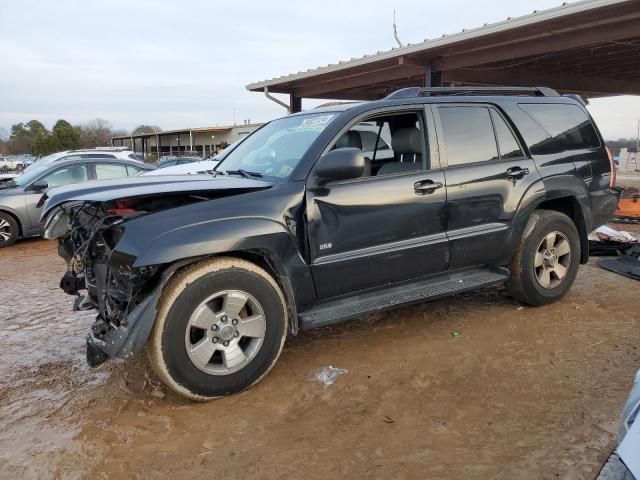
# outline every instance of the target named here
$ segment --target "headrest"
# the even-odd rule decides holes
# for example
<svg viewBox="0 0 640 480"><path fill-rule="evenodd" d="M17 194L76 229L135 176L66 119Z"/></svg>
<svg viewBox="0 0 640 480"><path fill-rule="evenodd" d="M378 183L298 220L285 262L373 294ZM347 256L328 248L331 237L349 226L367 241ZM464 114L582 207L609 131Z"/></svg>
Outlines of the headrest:
<svg viewBox="0 0 640 480"><path fill-rule="evenodd" d="M362 150L362 142L361 137L359 133L355 131L348 131L340 137L336 143L335 148L357 148Z"/></svg>
<svg viewBox="0 0 640 480"><path fill-rule="evenodd" d="M421 131L414 127L410 128L403 128L396 131L392 138L392 147L395 154L422 154L422 135Z"/></svg>

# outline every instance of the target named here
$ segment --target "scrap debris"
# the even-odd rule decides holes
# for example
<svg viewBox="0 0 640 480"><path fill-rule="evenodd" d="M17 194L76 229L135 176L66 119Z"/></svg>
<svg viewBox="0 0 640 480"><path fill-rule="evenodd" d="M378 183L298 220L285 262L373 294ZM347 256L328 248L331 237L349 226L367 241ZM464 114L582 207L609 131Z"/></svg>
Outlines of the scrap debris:
<svg viewBox="0 0 640 480"><path fill-rule="evenodd" d="M340 368L336 368L331 366L327 366L319 369L314 372L314 379L318 381L324 385L325 389L333 384L339 375L348 373L348 370Z"/></svg>
<svg viewBox="0 0 640 480"><path fill-rule="evenodd" d="M607 256L617 257L603 259L598 262L600 267L609 271L638 280L640 280L640 243L637 237L630 233L623 231L619 231L610 227L602 226L589 235L589 245L590 255Z"/></svg>
<svg viewBox="0 0 640 480"><path fill-rule="evenodd" d="M640 223L640 189L635 187L619 187L621 191L618 204L618 208L614 214L614 220L624 223Z"/></svg>
<svg viewBox="0 0 640 480"><path fill-rule="evenodd" d="M631 233L624 231L619 231L607 226L601 226L589 235L589 252L591 256L607 256L624 255L626 251L639 243L637 238Z"/></svg>

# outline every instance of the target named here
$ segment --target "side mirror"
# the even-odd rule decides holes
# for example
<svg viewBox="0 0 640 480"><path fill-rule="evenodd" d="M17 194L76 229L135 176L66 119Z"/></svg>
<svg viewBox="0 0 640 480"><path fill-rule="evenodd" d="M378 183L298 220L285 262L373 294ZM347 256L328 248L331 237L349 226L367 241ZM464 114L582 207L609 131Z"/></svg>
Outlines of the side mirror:
<svg viewBox="0 0 640 480"><path fill-rule="evenodd" d="M46 181L42 180L38 180L29 186L28 189L30 191L40 192L44 191L48 189L48 184Z"/></svg>
<svg viewBox="0 0 640 480"><path fill-rule="evenodd" d="M364 154L360 149L354 148L339 148L331 151L321 158L316 169L316 175L324 182L339 180L345 180L358 178L362 176L366 167L366 162Z"/></svg>

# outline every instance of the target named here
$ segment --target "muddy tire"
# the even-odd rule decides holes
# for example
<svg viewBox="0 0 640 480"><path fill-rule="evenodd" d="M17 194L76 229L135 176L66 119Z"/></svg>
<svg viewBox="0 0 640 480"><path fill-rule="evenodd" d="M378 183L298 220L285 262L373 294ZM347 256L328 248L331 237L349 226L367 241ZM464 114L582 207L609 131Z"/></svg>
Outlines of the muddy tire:
<svg viewBox="0 0 640 480"><path fill-rule="evenodd" d="M509 267L511 275L507 283L507 289L513 297L528 305L539 306L554 302L562 298L571 287L576 277L581 257L579 234L575 225L569 217L559 212L546 210L537 210L531 216Z"/></svg>
<svg viewBox="0 0 640 480"><path fill-rule="evenodd" d="M0 213L0 248L11 246L15 243L19 236L19 227L15 219L10 214Z"/></svg>
<svg viewBox="0 0 640 480"><path fill-rule="evenodd" d="M261 380L271 369L281 353L287 333L287 308L282 292L274 279L263 269L247 261L229 257L217 257L188 266L173 276L164 288L158 307L157 317L147 348L151 364L158 375L171 389L180 395L193 400L204 401L241 392Z"/></svg>

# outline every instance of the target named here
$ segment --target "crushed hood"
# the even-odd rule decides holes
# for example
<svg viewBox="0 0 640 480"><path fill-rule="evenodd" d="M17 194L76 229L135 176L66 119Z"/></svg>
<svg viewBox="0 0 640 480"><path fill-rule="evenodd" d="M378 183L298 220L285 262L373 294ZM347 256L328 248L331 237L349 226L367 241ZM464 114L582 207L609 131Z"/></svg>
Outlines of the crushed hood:
<svg viewBox="0 0 640 480"><path fill-rule="evenodd" d="M160 194L200 193L218 190L231 190L241 192L245 192L269 188L272 184L261 180L227 176L214 177L210 175L173 175L169 176L145 176L127 177L119 179L91 181L51 189L45 193L39 203L44 205L42 212L42 218L46 217L51 210L64 203L88 201L103 202L125 198L152 196Z"/></svg>

